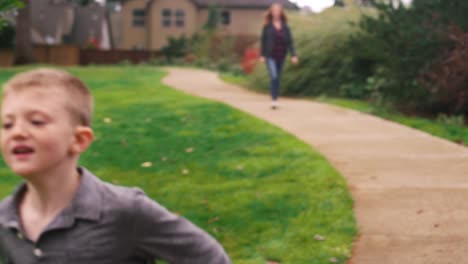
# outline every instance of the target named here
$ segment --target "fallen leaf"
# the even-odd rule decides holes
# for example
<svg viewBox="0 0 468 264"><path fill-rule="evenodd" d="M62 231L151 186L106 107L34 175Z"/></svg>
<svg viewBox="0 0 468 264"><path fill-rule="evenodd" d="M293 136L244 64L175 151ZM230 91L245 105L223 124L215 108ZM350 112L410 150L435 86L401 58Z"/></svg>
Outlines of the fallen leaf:
<svg viewBox="0 0 468 264"><path fill-rule="evenodd" d="M195 150L192 148L187 148L185 151L188 153L191 153Z"/></svg>
<svg viewBox="0 0 468 264"><path fill-rule="evenodd" d="M124 137L121 141L121 144L124 146L128 146L127 142L125 138Z"/></svg>
<svg viewBox="0 0 468 264"><path fill-rule="evenodd" d="M209 224L207 225L209 225L219 220L219 217L216 217L209 219L207 223Z"/></svg>
<svg viewBox="0 0 468 264"><path fill-rule="evenodd" d="M318 234L316 234L315 236L314 234L314 239L318 241L323 241L327 239L325 237Z"/></svg>
<svg viewBox="0 0 468 264"><path fill-rule="evenodd" d="M340 261L335 257L333 257L328 260L332 263L337 263Z"/></svg>
<svg viewBox="0 0 468 264"><path fill-rule="evenodd" d="M161 161L162 160L163 161L167 161L169 159L166 157L162 157Z"/></svg>
<svg viewBox="0 0 468 264"><path fill-rule="evenodd" d="M237 167L237 171L238 169L239 171L244 169L244 166L242 165L238 165Z"/></svg>
<svg viewBox="0 0 468 264"><path fill-rule="evenodd" d="M182 172L182 174L186 175L189 174L189 170L188 169L184 169Z"/></svg>
<svg viewBox="0 0 468 264"><path fill-rule="evenodd" d="M152 162L145 162L140 165L145 168L152 167L153 163L152 165Z"/></svg>
<svg viewBox="0 0 468 264"><path fill-rule="evenodd" d="M112 122L111 118L107 118L107 117L103 119L104 123L107 123L108 124Z"/></svg>

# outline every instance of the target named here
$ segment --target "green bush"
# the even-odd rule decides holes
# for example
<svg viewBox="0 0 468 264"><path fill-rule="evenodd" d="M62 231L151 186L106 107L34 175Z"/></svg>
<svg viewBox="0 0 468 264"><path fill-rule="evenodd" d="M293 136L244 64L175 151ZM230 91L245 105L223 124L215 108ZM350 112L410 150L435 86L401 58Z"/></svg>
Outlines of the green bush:
<svg viewBox="0 0 468 264"><path fill-rule="evenodd" d="M169 61L170 61L177 58L181 58L185 56L188 52L188 48L190 44L190 40L183 35L177 38L175 37L169 37L168 40L168 44L161 49L161 52L165 58Z"/></svg>
<svg viewBox="0 0 468 264"><path fill-rule="evenodd" d="M252 38L241 36L237 36L227 35L220 31L216 30L204 30L188 39L184 36L177 38L172 37L168 38L168 44L160 50L163 57L152 62L153 65L181 64L185 64L227 72L237 73L241 71L240 64L241 58L239 50L243 47L253 42Z"/></svg>
<svg viewBox="0 0 468 264"><path fill-rule="evenodd" d="M14 26L9 23L6 23L1 27L0 32L0 49L13 49L14 46L15 32Z"/></svg>
<svg viewBox="0 0 468 264"><path fill-rule="evenodd" d="M365 9L350 4L345 8L331 8L318 15L304 15L294 14L290 15L291 26L296 43L296 48L300 61L300 65L291 65L287 61L282 80L282 93L290 95L331 95L335 96L339 95L360 98L368 97L369 92L365 86L370 69L370 63L353 56L354 52L353 47L348 43L349 37L359 29L350 22L357 22ZM252 87L256 87L260 89L268 89L269 81L265 65L259 65L251 78Z"/></svg>
<svg viewBox="0 0 468 264"><path fill-rule="evenodd" d="M455 46L455 42L449 29L454 26L465 32L468 27L466 16L468 9L468 1L462 0L441 1L437 0L414 0L411 7L405 8L397 8L392 5L373 0L372 1L378 12L378 16L364 16L359 25L361 30L351 38L350 45L356 47L354 56L369 59L376 66L370 76L385 80L380 87L380 92L385 100L392 103L401 109L434 114L441 112L448 112L452 110L451 114L458 114L451 106L457 102L456 98L463 94L463 90L467 91L468 87L466 78L459 80L459 85L456 89L450 86L450 76L439 82L437 78L426 78L428 72L437 73L447 71L438 66L444 63ZM456 65L450 65L455 73L467 68L463 62ZM459 39L464 38L461 33ZM456 109L464 109L462 106Z"/></svg>

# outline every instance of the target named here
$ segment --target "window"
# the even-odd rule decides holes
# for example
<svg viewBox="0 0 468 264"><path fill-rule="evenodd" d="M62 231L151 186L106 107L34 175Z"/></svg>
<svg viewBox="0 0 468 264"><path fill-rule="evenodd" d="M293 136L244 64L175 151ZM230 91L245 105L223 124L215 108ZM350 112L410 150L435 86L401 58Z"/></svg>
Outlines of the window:
<svg viewBox="0 0 468 264"><path fill-rule="evenodd" d="M145 25L145 21L146 13L144 9L134 9L133 12L133 26L138 27L144 27Z"/></svg>
<svg viewBox="0 0 468 264"><path fill-rule="evenodd" d="M162 26L165 27L171 27L172 23L172 10L170 9L163 9L162 12Z"/></svg>
<svg viewBox="0 0 468 264"><path fill-rule="evenodd" d="M225 11L227 10L223 11L222 10L221 17L221 21L222 25L230 25L231 23L231 15L230 11Z"/></svg>
<svg viewBox="0 0 468 264"><path fill-rule="evenodd" d="M180 9L178 9L175 14L176 18L176 27L184 27L185 25L185 11Z"/></svg>

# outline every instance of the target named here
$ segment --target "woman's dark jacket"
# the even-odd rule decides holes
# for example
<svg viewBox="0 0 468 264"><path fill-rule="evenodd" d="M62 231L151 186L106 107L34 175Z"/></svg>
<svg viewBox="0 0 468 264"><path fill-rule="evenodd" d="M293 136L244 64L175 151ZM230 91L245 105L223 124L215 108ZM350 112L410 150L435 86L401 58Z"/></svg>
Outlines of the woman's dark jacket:
<svg viewBox="0 0 468 264"><path fill-rule="evenodd" d="M268 25L264 26L262 33L261 42L261 55L267 58L273 56L273 52L275 43L275 28L272 22L268 24ZM282 30L284 34L287 51L292 55L290 56L296 56L293 37L292 36L291 31L289 27L286 23L282 23Z"/></svg>

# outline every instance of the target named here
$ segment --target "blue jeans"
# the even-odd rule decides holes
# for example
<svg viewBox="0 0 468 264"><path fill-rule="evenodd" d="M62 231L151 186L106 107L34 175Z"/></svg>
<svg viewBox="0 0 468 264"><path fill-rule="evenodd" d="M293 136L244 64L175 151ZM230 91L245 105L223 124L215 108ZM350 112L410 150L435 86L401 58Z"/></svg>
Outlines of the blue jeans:
<svg viewBox="0 0 468 264"><path fill-rule="evenodd" d="M278 98L280 87L280 80L283 66L284 62L284 58L279 60L274 58L269 57L266 61L271 83L270 85L270 89L272 100L276 100Z"/></svg>

